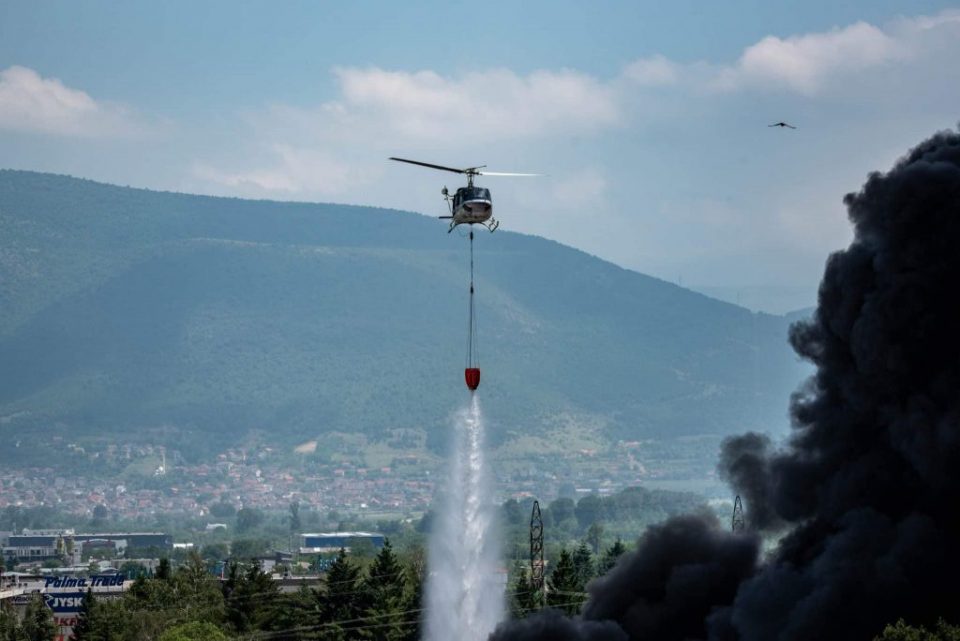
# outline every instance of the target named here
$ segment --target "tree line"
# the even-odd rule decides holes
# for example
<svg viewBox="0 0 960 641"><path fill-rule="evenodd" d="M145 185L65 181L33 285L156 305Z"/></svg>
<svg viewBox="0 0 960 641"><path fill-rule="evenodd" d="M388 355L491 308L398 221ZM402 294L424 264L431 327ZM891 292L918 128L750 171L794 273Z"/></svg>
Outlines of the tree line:
<svg viewBox="0 0 960 641"><path fill-rule="evenodd" d="M363 568L341 549L317 589L304 585L293 593L283 593L278 583L256 563L229 563L223 581L210 574L208 566L198 554L192 554L184 565L174 571L169 562L161 563L153 577L138 577L120 599L105 600L89 590L84 597L74 632L77 641L214 641L230 639L285 641L329 640L344 641L413 641L420 638L423 568L416 558L402 560L387 541L370 563ZM50 641L56 632L51 613L38 593L29 606L21 623L9 608L0 612L0 641Z"/></svg>

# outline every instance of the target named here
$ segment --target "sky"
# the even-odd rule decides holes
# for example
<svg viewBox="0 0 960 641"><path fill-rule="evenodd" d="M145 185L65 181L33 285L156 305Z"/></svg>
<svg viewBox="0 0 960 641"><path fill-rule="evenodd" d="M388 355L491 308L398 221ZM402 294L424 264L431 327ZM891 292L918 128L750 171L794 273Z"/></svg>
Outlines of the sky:
<svg viewBox="0 0 960 641"><path fill-rule="evenodd" d="M442 216L441 186L459 187L458 176L387 161L393 155L456 167L486 164L493 171L543 173L537 178L491 177L477 181L493 191L495 215L504 229L551 238L626 267L765 311L780 313L813 305L825 258L852 238L841 198L861 186L869 171L886 171L907 149L935 131L958 126L960 109L960 4L922 0L777 3L757 0L642 2L200 2L60 2L4 0L0 5L0 167L45 171L146 188L242 197L373 205ZM778 120L792 123L796 130L767 127Z"/></svg>

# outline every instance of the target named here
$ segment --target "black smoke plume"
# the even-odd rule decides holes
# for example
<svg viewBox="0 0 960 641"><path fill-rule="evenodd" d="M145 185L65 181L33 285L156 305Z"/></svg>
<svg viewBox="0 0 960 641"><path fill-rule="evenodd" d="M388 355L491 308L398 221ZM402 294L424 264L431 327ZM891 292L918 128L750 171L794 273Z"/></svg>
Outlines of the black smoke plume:
<svg viewBox="0 0 960 641"><path fill-rule="evenodd" d="M721 457L721 471L745 501L748 521L757 530L742 539L720 531L720 525L695 517L676 518L650 531L607 577L590 586L591 597L572 627L611 623L631 641L694 639L757 641L868 640L901 616L911 623L960 622L960 134L945 131L920 144L885 174L871 173L861 191L844 198L856 233L852 245L828 258L814 318L791 327L790 341L797 353L817 366L813 379L791 399L793 429L787 444L776 450L764 436L749 434L726 441ZM546 612L530 623L502 625L492 637L497 640L623 639L614 635L565 635L558 627L543 635L545 621L560 615ZM766 559L757 563L756 531L787 532Z"/></svg>

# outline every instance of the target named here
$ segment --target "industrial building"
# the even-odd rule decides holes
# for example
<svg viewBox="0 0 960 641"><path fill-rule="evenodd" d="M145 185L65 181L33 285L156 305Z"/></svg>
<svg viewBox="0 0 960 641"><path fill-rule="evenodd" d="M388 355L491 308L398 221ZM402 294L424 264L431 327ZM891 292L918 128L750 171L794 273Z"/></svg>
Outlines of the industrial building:
<svg viewBox="0 0 960 641"><path fill-rule="evenodd" d="M22 533L8 535L2 549L3 558L14 558L24 561L39 561L71 554L76 550L80 553L85 546L98 547L110 546L118 554L123 554L127 548L156 548L162 550L173 550L173 538L171 534L144 532L122 533L90 533L78 534L72 529L40 530L24 529Z"/></svg>
<svg viewBox="0 0 960 641"><path fill-rule="evenodd" d="M355 531L353 532L314 533L306 533L301 535L300 554L311 554L337 552L341 547L349 551L351 547L361 541L369 542L376 549L382 548L385 541L384 535L377 533Z"/></svg>

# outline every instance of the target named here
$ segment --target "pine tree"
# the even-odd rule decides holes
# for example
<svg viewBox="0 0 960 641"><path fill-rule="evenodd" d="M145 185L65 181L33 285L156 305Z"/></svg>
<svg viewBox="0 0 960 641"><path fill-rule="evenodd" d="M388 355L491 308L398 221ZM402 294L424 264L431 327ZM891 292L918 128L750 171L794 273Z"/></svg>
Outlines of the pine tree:
<svg viewBox="0 0 960 641"><path fill-rule="evenodd" d="M578 591L583 592L587 584L595 575L594 564L591 552L587 544L582 542L577 548L573 555L573 563L576 569L578 584Z"/></svg>
<svg viewBox="0 0 960 641"><path fill-rule="evenodd" d="M191 620L219 623L224 619L224 600L218 582L209 573L202 557L195 551L191 551L185 565L180 568L175 575L171 584L173 593L177 601L176 605L185 609L184 616Z"/></svg>
<svg viewBox="0 0 960 641"><path fill-rule="evenodd" d="M518 619L526 617L540 606L538 593L537 595L532 584L529 570L519 562L515 564L514 573L515 578L511 592L510 606L513 618Z"/></svg>
<svg viewBox="0 0 960 641"><path fill-rule="evenodd" d="M94 594L89 587L82 600L80 610L77 617L77 622L73 627L74 641L92 641L94 638L94 628L96 624L96 611L97 603Z"/></svg>
<svg viewBox="0 0 960 641"><path fill-rule="evenodd" d="M572 557L564 547L561 551L556 565L547 581L547 605L561 610L570 615L574 615L578 612L583 599L579 594L580 590L577 572Z"/></svg>
<svg viewBox="0 0 960 641"><path fill-rule="evenodd" d="M426 577L426 569L425 558L421 550L419 555L409 567L408 575L411 583L408 596L406 600L404 610L408 613L407 620L414 619L415 623L407 626L403 637L404 641L418 641L422 638L424 616L423 601L423 590Z"/></svg>
<svg viewBox="0 0 960 641"><path fill-rule="evenodd" d="M228 637L213 624L205 621L192 621L168 629L159 636L158 641L228 641Z"/></svg>
<svg viewBox="0 0 960 641"><path fill-rule="evenodd" d="M239 610L247 626L243 631L264 629L264 625L274 616L279 602L280 591L277 583L267 574L263 572L259 563L252 563L243 575L243 579L234 594L235 600L233 606Z"/></svg>
<svg viewBox="0 0 960 641"><path fill-rule="evenodd" d="M300 641L317 638L317 634L313 629L317 622L318 616L316 600L311 590L306 585L302 585L298 591L290 594L281 594L271 615L267 620L264 629L269 631L268 637L274 641Z"/></svg>
<svg viewBox="0 0 960 641"><path fill-rule="evenodd" d="M589 527L585 537L586 542L591 546L594 555L600 555L600 548L604 532L604 527L602 523L598 522L593 522Z"/></svg>
<svg viewBox="0 0 960 641"><path fill-rule="evenodd" d="M47 607L42 595L37 593L32 597L28 606L24 617L23 626L26 638L30 641L51 641L57 630L53 620L52 611Z"/></svg>
<svg viewBox="0 0 960 641"><path fill-rule="evenodd" d="M367 624L362 631L362 638L374 641L400 641L404 635L407 618L404 613L406 582L405 571L392 549L391 543L387 540L369 567L363 586L368 605L364 614Z"/></svg>
<svg viewBox="0 0 960 641"><path fill-rule="evenodd" d="M299 501L294 501L289 504L290 517L289 518L289 527L291 535L299 533L301 529L300 506Z"/></svg>
<svg viewBox="0 0 960 641"><path fill-rule="evenodd" d="M606 550L598 563L598 575L602 576L614 567L618 559L626 550L619 536L613 545Z"/></svg>
<svg viewBox="0 0 960 641"><path fill-rule="evenodd" d="M0 641L26 641L27 637L13 608L6 603L0 603Z"/></svg>
<svg viewBox="0 0 960 641"><path fill-rule="evenodd" d="M172 572L170 560L165 557L160 559L156 572L156 578L160 580L169 581L172 577Z"/></svg>
<svg viewBox="0 0 960 641"><path fill-rule="evenodd" d="M342 547L328 570L325 579L325 588L319 596L320 623L323 624L324 639L356 639L359 633L348 630L360 624L357 623L333 626L328 624L339 621L352 621L361 617L367 606L364 600L365 593L361 588L360 569L350 561Z"/></svg>

